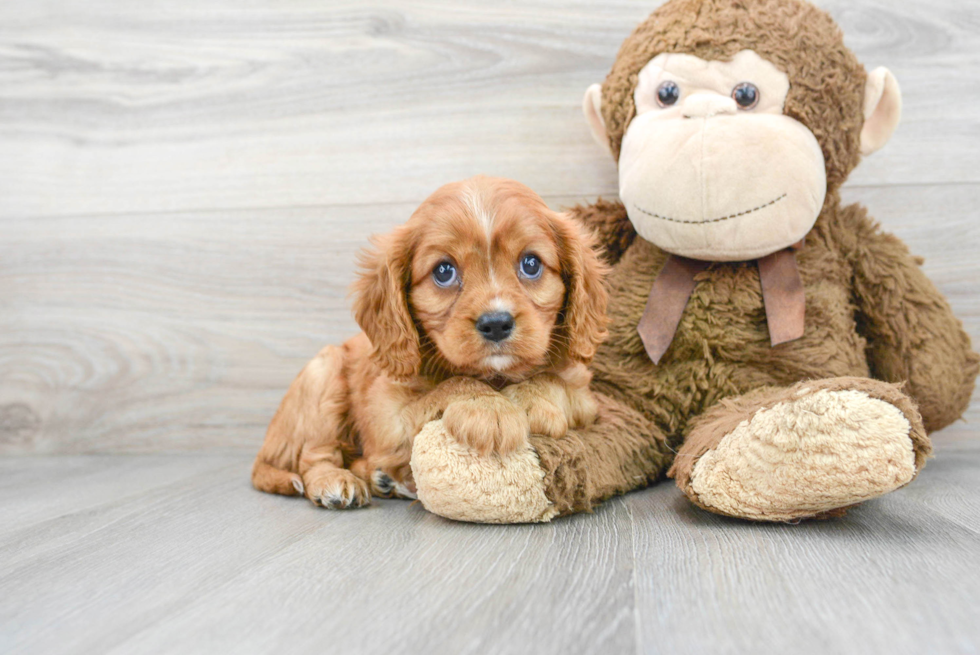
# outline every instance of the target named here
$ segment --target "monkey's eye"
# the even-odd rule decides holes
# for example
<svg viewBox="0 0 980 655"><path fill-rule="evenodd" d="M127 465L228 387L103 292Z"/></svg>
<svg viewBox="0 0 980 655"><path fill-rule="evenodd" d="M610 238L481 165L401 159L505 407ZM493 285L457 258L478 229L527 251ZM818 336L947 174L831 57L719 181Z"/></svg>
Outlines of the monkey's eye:
<svg viewBox="0 0 980 655"><path fill-rule="evenodd" d="M432 274L433 280L437 286L445 288L453 284L457 279L457 271L455 266L451 263L447 261L441 261L434 269Z"/></svg>
<svg viewBox="0 0 980 655"><path fill-rule="evenodd" d="M756 86L749 82L743 82L734 87L732 91L732 97L740 108L744 110L751 109L757 105L761 94Z"/></svg>
<svg viewBox="0 0 980 655"><path fill-rule="evenodd" d="M542 273L542 267L541 262L537 256L533 254L525 254L520 261L520 274L524 277L531 280L538 279Z"/></svg>
<svg viewBox="0 0 980 655"><path fill-rule="evenodd" d="M672 81L665 81L658 86L657 93L657 102L662 107L670 106L675 104L679 98L680 94L680 89L676 83Z"/></svg>

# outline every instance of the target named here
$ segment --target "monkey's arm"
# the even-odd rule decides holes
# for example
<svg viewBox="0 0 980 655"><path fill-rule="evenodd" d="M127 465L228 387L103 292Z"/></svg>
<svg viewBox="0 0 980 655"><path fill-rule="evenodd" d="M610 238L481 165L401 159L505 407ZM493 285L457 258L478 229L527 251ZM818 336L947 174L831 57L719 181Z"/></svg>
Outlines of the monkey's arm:
<svg viewBox="0 0 980 655"><path fill-rule="evenodd" d="M567 209L567 213L587 227L595 234L602 249L601 256L608 264L613 265L617 262L636 237L636 233L627 215L625 207L622 203L606 201L600 198L593 205L580 205Z"/></svg>
<svg viewBox="0 0 980 655"><path fill-rule="evenodd" d="M411 463L419 498L429 511L454 520L490 523L518 523L547 521L556 516L588 511L606 499L647 485L663 477L674 456L665 436L653 422L624 403L598 392L595 396L599 411L596 421L585 428L571 430L561 439L535 434L529 438L531 447L516 450L508 456L487 458L460 448L443 422L428 423L415 438Z"/></svg>
<svg viewBox="0 0 980 655"><path fill-rule="evenodd" d="M907 382L906 391L917 401L926 429L931 432L945 427L960 417L969 404L980 364L980 357L972 350L970 339L943 296L920 269L921 259L913 257L901 239L884 232L867 215L864 207L852 205L841 210L842 225L838 237L853 267L853 291L858 307L858 329L868 341L868 358L873 377L892 382Z"/></svg>

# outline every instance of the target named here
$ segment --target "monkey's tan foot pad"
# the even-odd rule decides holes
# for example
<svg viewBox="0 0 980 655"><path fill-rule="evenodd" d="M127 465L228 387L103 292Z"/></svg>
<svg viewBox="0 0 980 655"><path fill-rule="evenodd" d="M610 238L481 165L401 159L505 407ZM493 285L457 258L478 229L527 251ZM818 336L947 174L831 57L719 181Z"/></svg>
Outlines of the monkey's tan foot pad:
<svg viewBox="0 0 980 655"><path fill-rule="evenodd" d="M859 378L838 378L798 384L790 389L771 390L725 403L705 416L691 432L671 471L681 489L698 505L716 513L753 520L782 521L836 514L838 510L890 492L911 482L931 450L915 405L895 385Z"/></svg>
<svg viewBox="0 0 980 655"><path fill-rule="evenodd" d="M441 421L434 421L425 425L415 439L411 462L418 498L428 511L452 520L482 523L528 523L549 521L558 514L545 494L544 474L536 453L529 444L507 455L492 454L484 457L470 448L457 442L448 432Z"/></svg>

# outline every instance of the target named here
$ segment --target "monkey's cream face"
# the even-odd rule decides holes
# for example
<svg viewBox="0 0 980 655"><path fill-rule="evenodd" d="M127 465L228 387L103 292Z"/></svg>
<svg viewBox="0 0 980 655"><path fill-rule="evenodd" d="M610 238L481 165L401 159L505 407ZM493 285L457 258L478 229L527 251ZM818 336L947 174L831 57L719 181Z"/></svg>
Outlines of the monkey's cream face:
<svg viewBox="0 0 980 655"><path fill-rule="evenodd" d="M686 54L660 54L641 70L634 96L636 113L623 138L619 161L620 195L637 234L668 252L687 257L717 261L733 261L759 258L797 243L809 232L821 211L826 191L825 163L819 144L807 127L782 113L790 82L786 74L751 50L744 50L729 61L708 61Z"/></svg>

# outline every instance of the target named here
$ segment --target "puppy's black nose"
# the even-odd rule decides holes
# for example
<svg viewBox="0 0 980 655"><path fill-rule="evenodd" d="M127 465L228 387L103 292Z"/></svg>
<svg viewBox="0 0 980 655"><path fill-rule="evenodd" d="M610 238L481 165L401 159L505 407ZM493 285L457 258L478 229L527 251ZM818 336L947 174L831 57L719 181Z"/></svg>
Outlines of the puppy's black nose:
<svg viewBox="0 0 980 655"><path fill-rule="evenodd" d="M507 339L512 333L514 326L514 318L509 312L491 312L481 315L476 322L476 330L487 340L494 342L498 342Z"/></svg>

